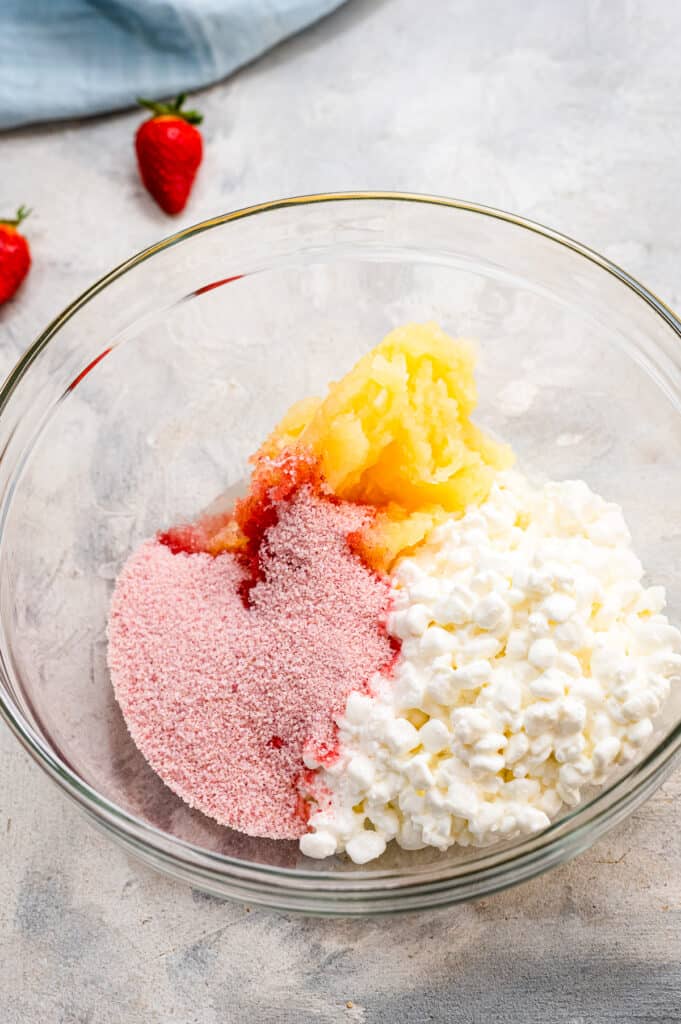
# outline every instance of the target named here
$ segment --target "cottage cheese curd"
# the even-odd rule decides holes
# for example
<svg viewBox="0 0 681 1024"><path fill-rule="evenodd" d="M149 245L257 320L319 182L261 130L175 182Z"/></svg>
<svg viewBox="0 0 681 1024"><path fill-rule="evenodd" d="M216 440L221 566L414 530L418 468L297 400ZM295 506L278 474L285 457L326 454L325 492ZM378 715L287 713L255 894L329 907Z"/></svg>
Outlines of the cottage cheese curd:
<svg viewBox="0 0 681 1024"><path fill-rule="evenodd" d="M317 773L327 795L320 799L300 843L303 853L319 858L343 850L359 865L380 856L391 838L408 850L431 846L443 850L454 844L482 846L543 830L563 806L576 806L587 786L604 783L617 767L631 760L654 732L653 718L681 676L681 635L662 614L666 598L662 587L642 585L643 568L634 553L620 507L597 496L581 481L549 483L536 490L517 474L500 474L485 503L437 527L412 557L403 558L394 569L394 604L388 627L403 643L393 678L375 675L370 695L352 692L339 725L340 757Z"/></svg>

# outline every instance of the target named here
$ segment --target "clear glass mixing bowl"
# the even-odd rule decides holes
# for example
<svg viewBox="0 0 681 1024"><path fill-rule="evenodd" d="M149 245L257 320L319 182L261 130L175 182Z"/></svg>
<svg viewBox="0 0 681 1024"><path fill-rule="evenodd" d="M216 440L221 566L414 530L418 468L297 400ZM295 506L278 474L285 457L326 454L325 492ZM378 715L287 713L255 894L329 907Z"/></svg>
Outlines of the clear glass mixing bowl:
<svg viewBox="0 0 681 1024"><path fill-rule="evenodd" d="M370 193L313 196L257 206L201 223L135 256L79 297L36 341L9 376L0 393L0 705L6 720L39 765L106 832L148 863L209 892L278 908L325 914L371 914L443 905L492 892L545 870L584 849L652 792L669 771L681 746L681 695L666 709L656 736L640 761L604 790L530 840L482 850L408 853L393 848L369 868L305 860L294 844L250 839L218 825L183 805L150 770L132 744L112 694L106 666L105 622L114 577L130 551L158 527L191 517L246 474L248 456L293 400L319 392L394 326L412 320L438 320L447 331L480 340L480 421L514 444L521 466L550 478L581 477L625 509L638 551L654 580L667 585L671 618L681 610L681 532L677 513L681 491L681 323L646 289L599 255L552 231L501 212L457 201L412 195Z"/></svg>

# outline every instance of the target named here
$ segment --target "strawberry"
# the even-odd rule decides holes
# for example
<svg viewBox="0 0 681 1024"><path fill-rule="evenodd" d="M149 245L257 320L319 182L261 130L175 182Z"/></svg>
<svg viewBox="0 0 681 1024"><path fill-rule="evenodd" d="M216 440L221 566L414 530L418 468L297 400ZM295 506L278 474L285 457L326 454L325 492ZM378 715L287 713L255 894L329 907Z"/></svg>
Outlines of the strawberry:
<svg viewBox="0 0 681 1024"><path fill-rule="evenodd" d="M162 103L139 99L139 103L153 112L154 116L141 124L136 134L135 145L141 177L146 188L163 210L170 214L177 214L185 207L203 154L202 136L195 126L202 122L202 115L195 110L185 111L181 109L185 99L184 93L171 103Z"/></svg>
<svg viewBox="0 0 681 1024"><path fill-rule="evenodd" d="M10 299L15 293L27 274L31 263L31 256L28 242L16 229L31 212L22 205L18 211L15 219L0 220L0 305Z"/></svg>

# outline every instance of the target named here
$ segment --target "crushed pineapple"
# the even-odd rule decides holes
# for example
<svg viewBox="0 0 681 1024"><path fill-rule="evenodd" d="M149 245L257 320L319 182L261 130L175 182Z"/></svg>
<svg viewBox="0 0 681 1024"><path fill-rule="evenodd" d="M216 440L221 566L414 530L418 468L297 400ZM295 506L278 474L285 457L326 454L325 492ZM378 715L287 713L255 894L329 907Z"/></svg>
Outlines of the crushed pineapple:
<svg viewBox="0 0 681 1024"><path fill-rule="evenodd" d="M475 351L470 341L452 339L433 323L408 325L392 331L378 346L364 356L346 376L331 386L324 400L306 399L293 406L254 458L273 456L292 446L308 449L319 458L323 477L337 497L374 506L378 511L371 524L353 539L356 548L376 569L389 569L398 555L418 544L437 521L487 497L495 473L513 462L511 449L490 439L469 420L478 399L474 377Z"/></svg>

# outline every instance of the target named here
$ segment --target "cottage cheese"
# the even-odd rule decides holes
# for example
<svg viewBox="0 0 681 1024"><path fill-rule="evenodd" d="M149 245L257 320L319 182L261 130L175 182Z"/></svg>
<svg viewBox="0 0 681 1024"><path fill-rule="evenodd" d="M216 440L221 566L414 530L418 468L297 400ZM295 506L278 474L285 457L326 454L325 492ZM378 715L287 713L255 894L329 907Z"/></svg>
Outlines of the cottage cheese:
<svg viewBox="0 0 681 1024"><path fill-rule="evenodd" d="M483 505L437 527L412 557L403 559L396 569L390 630L403 641L394 678L373 677L371 695L352 693L339 726L341 755L333 765L317 772L327 794L309 820L311 831L301 839L302 852L319 858L343 850L359 865L378 857L393 837L405 849L462 845L484 846L543 830L564 805L575 807L587 786L603 784L615 769L635 757L654 731L653 720L674 685L681 683L681 635L664 617L664 588L642 586L642 566L633 552L621 509L597 496L581 481L550 483L536 490L517 474L503 474Z"/></svg>

